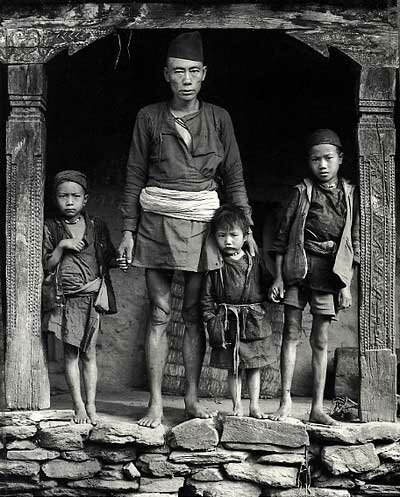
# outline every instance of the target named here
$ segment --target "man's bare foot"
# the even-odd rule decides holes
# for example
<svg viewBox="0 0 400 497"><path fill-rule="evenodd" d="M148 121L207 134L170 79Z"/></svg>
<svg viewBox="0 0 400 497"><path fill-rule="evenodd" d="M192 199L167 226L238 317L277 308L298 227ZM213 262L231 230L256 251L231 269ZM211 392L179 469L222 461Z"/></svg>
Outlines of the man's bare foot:
<svg viewBox="0 0 400 497"><path fill-rule="evenodd" d="M270 415L268 415L268 418L275 421L279 421L283 420L291 415L291 410L292 404L291 399L287 399L285 400L281 400L280 406L276 412Z"/></svg>
<svg viewBox="0 0 400 497"><path fill-rule="evenodd" d="M243 412L243 407L241 402L234 404L233 407L232 411L229 412L228 415L231 416L243 417L244 411Z"/></svg>
<svg viewBox="0 0 400 497"><path fill-rule="evenodd" d="M264 419L268 418L268 415L262 412L259 406L250 406L249 411L249 416L258 419Z"/></svg>
<svg viewBox="0 0 400 497"><path fill-rule="evenodd" d="M321 424L331 426L339 426L340 424L339 422L335 420L330 416L319 409L313 409L310 414L309 421L313 423Z"/></svg>
<svg viewBox="0 0 400 497"><path fill-rule="evenodd" d="M77 404L74 408L74 412L73 421L77 424L83 424L88 422L88 415L83 402L81 404Z"/></svg>
<svg viewBox="0 0 400 497"><path fill-rule="evenodd" d="M151 428L155 428L161 425L163 418L163 409L161 405L155 404L151 404L149 407L146 415L137 422L138 425Z"/></svg>
<svg viewBox="0 0 400 497"><path fill-rule="evenodd" d="M90 422L93 426L96 426L98 421L98 417L97 415L96 408L95 404L86 403L86 411L89 418Z"/></svg>
<svg viewBox="0 0 400 497"><path fill-rule="evenodd" d="M190 402L186 400L185 401L185 411L188 417L193 418L199 418L204 419L211 418L217 415L217 412L211 412L206 409L207 408L202 407L200 403L198 401L194 402Z"/></svg>

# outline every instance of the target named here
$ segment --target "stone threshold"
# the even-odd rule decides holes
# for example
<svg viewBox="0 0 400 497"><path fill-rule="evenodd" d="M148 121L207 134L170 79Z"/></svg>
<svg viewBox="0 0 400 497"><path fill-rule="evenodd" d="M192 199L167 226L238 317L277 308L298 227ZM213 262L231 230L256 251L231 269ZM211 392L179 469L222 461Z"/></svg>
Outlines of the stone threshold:
<svg viewBox="0 0 400 497"><path fill-rule="evenodd" d="M94 427L90 424L75 424L71 422L72 410L15 411L3 412L0 416L0 496L43 497L107 496L170 497L299 497L400 496L400 424L384 422L364 423L343 423L339 426L331 427L303 422L294 418L277 422L246 417L220 416L208 420L192 419L168 427L146 428L131 422L107 418Z"/></svg>

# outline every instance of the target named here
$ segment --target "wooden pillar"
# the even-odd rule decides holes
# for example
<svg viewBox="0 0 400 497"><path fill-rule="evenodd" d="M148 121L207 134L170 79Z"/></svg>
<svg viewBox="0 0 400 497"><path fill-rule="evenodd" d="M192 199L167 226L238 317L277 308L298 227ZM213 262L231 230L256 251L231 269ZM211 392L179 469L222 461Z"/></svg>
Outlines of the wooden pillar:
<svg viewBox="0 0 400 497"><path fill-rule="evenodd" d="M8 66L8 86L10 105L10 112L6 132L7 189L6 210L6 287L7 309L5 376L6 407L12 409L39 409L49 407L50 401L49 383L44 343L41 331L41 322L40 315L42 270L41 266L43 210L44 172L46 137L44 110L46 103L46 77L43 63Z"/></svg>
<svg viewBox="0 0 400 497"><path fill-rule="evenodd" d="M395 310L395 140L394 109L396 78L395 68L377 67L362 67L360 76L359 103L360 118L358 129L361 208L361 256L360 279L360 326L359 332L360 354L360 417L362 421L396 421L396 397Z"/></svg>

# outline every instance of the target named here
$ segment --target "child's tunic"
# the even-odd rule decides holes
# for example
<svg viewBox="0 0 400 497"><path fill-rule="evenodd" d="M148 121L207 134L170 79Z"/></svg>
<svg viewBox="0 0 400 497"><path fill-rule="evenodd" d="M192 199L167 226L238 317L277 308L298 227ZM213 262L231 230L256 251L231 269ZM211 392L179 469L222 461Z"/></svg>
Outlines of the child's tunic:
<svg viewBox="0 0 400 497"><path fill-rule="evenodd" d="M81 252L65 251L59 265L59 277L64 297L64 305L45 313L43 318L44 329L55 334L57 338L68 344L80 348L84 353L89 348L99 328L100 320L100 314L96 311L94 304L101 284L100 269L96 255L94 223L86 215L86 227L84 236L85 246ZM44 229L43 255L45 263L58 244L46 223ZM74 238L67 224L58 220L62 227L62 238ZM113 251L112 243L108 250Z"/></svg>
<svg viewBox="0 0 400 497"><path fill-rule="evenodd" d="M228 325L225 333L226 346L213 346L211 355L210 366L234 371L234 350L239 335L240 337L238 345L239 359L238 368L261 368L273 362L272 351L268 345L268 339L271 335L271 326L267 315L266 304L267 290L270 278L260 257L251 258L250 254L246 253L240 260L224 259L224 265L220 270L212 271L207 274L201 302L204 320L208 326L213 326L215 319L225 320L224 313L227 312ZM229 310L231 304L244 307L239 309L238 317ZM238 335L237 331L238 323L241 328ZM243 308L244 314L240 313Z"/></svg>

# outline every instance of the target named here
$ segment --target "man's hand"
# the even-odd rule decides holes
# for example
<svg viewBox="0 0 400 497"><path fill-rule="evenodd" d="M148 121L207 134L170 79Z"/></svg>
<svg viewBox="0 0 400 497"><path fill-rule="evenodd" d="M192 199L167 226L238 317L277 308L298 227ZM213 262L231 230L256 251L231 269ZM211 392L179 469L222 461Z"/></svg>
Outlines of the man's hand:
<svg viewBox="0 0 400 497"><path fill-rule="evenodd" d="M81 239L72 238L68 238L60 241L59 246L62 250L70 250L74 252L78 252L79 253L85 246L85 242Z"/></svg>
<svg viewBox="0 0 400 497"><path fill-rule="evenodd" d="M123 237L117 251L118 256L117 260L118 266L122 271L127 271L132 262L134 246L135 244L135 237L132 231L123 231Z"/></svg>
<svg viewBox="0 0 400 497"><path fill-rule="evenodd" d="M253 257L258 253L258 248L253 236L253 234L250 230L247 236L247 243L249 250L250 255Z"/></svg>
<svg viewBox="0 0 400 497"><path fill-rule="evenodd" d="M350 287L347 287L340 289L338 296L338 309L345 309L351 307L352 303L352 298L351 294Z"/></svg>
<svg viewBox="0 0 400 497"><path fill-rule="evenodd" d="M273 302L276 303L280 303L284 297L285 293L284 283L282 278L276 278L273 283L270 289L268 294L268 298Z"/></svg>

